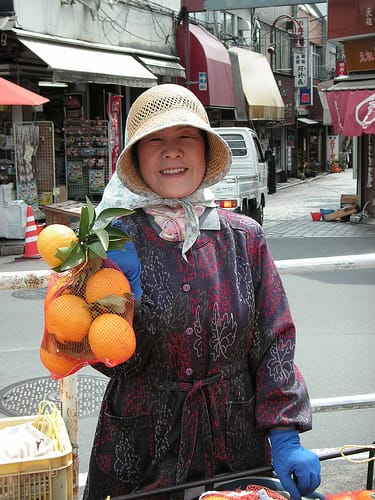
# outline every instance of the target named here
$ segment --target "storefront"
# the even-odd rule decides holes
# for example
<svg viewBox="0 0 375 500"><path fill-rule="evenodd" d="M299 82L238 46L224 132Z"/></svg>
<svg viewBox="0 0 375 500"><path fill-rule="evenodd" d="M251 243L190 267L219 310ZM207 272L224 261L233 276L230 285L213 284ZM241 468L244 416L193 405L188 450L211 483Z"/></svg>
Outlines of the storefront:
<svg viewBox="0 0 375 500"><path fill-rule="evenodd" d="M342 42L344 47L345 61L347 75L337 79L333 85L325 89L325 93L335 133L342 137L353 137L353 162L358 165L357 174L358 181L357 188L360 206L373 216L375 215L375 192L374 177L375 161L374 157L375 135L375 42L373 23L373 10L365 0L358 0L354 2L347 0L331 0L328 4L328 39Z"/></svg>
<svg viewBox="0 0 375 500"><path fill-rule="evenodd" d="M177 57L143 51L104 46L12 29L2 37L6 47L0 56L1 71L11 80L15 80L34 91L42 93L49 102L39 107L5 107L0 110L0 130L7 148L0 151L0 155L14 164L13 179L16 190L13 196L33 206L37 214L39 207L67 199L84 201L87 195L94 201L100 200L105 185L114 170L116 161L123 144L123 121L132 102L144 89L155 85L159 82L171 82L186 74ZM26 151L30 152L30 164L35 176L33 186L24 183L21 169Z"/></svg>
<svg viewBox="0 0 375 500"><path fill-rule="evenodd" d="M275 181L279 181L286 177L288 157L284 154L287 150L286 145L286 128L284 128L286 107L277 82L266 57L259 53L247 49L236 47L231 47L228 52L237 56L239 65L240 75L248 121L257 132L265 152L270 155L269 162L274 170L268 174L275 177Z"/></svg>
<svg viewBox="0 0 375 500"><path fill-rule="evenodd" d="M325 94L332 121L334 133L346 137L357 137L357 151L358 175L358 192L360 205L364 206L367 202L366 211L374 216L375 184L374 186L375 160L373 152L375 147L375 78L356 76L332 85L325 90Z"/></svg>

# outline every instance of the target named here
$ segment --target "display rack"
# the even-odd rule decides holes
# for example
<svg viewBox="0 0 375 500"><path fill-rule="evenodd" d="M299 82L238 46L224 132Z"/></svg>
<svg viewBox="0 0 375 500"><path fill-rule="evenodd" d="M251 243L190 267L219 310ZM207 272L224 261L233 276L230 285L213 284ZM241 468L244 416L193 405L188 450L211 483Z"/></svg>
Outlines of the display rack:
<svg viewBox="0 0 375 500"><path fill-rule="evenodd" d="M69 200L84 201L87 195L93 201L97 201L101 199L105 186L109 179L109 131L108 122L104 120L66 120L64 124L66 176L66 180Z"/></svg>

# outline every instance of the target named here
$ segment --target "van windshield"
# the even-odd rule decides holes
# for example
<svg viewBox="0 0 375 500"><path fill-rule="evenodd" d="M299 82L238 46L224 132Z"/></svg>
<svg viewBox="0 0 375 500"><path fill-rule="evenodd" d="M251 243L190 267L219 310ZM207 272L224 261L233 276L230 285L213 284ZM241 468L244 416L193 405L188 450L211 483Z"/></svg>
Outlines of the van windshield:
<svg viewBox="0 0 375 500"><path fill-rule="evenodd" d="M233 157L234 156L246 156L247 154L247 150L245 141L242 135L240 134L220 134L223 139L227 142L232 152Z"/></svg>

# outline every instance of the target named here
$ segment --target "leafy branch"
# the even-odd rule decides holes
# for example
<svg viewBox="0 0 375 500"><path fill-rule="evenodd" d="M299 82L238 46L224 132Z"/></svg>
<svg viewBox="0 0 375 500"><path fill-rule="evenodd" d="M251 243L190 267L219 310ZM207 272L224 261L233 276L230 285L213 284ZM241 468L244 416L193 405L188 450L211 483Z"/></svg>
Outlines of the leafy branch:
<svg viewBox="0 0 375 500"><path fill-rule="evenodd" d="M109 208L104 210L98 215L96 215L95 208L87 196L86 198L86 206L81 209L78 231L78 240L71 243L69 247L61 248L57 249L56 255L63 263L53 270L57 272L62 272L72 268L83 264L92 259L100 258L105 259L107 250L124 249L124 244L131 239L123 230L112 226L112 223L115 218L132 214L135 211L122 208Z"/></svg>

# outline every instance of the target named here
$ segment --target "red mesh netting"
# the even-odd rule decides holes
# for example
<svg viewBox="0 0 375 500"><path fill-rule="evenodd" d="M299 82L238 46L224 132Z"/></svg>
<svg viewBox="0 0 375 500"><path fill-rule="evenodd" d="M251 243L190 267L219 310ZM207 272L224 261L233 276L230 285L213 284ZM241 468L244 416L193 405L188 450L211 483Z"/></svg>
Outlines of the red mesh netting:
<svg viewBox="0 0 375 500"><path fill-rule="evenodd" d="M44 305L44 333L40 348L40 359L54 379L65 377L90 364L102 362L111 368L129 359L135 351L135 337L132 325L134 309L134 299L127 279L115 263L108 259L95 259L78 268L62 273L53 272L49 280Z"/></svg>
<svg viewBox="0 0 375 500"><path fill-rule="evenodd" d="M246 490L237 489L233 491L212 491L203 493L199 498L199 500L220 500L224 499L253 500L260 500L270 498L268 499L281 500L285 500L286 497L269 488L259 485L251 484L246 487Z"/></svg>

